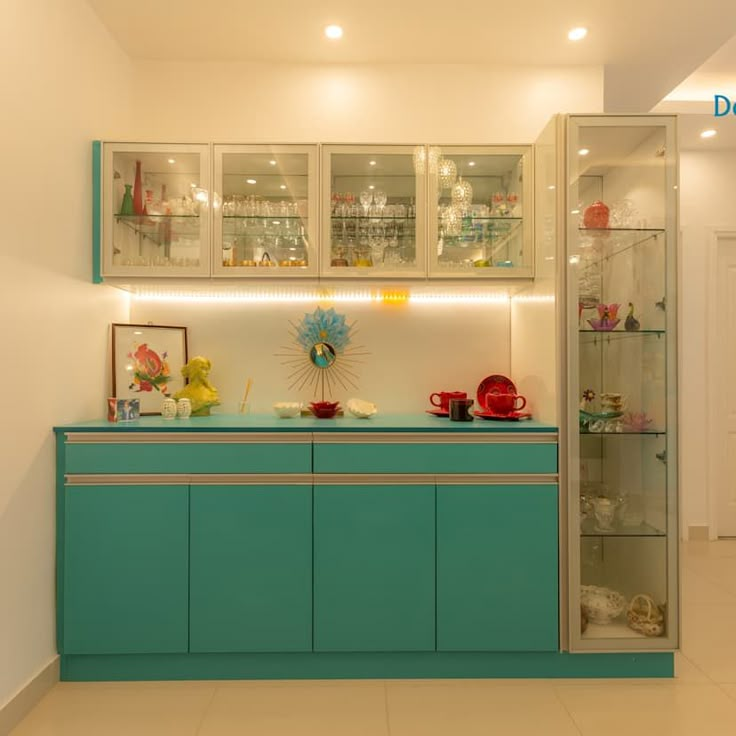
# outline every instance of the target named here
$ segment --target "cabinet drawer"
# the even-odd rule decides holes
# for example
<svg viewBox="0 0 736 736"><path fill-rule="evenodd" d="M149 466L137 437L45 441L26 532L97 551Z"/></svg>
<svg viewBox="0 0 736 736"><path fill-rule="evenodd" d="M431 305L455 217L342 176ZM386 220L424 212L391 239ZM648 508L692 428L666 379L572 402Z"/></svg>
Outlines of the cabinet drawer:
<svg viewBox="0 0 736 736"><path fill-rule="evenodd" d="M65 470L66 474L180 473L311 473L311 439L309 435L221 435L188 433L176 434L79 434L68 434L65 446Z"/></svg>
<svg viewBox="0 0 736 736"><path fill-rule="evenodd" d="M518 474L556 473L558 468L558 451L555 435L510 436L506 435L459 437L455 435L412 435L404 434L388 437L375 434L359 438L355 435L343 435L315 436L314 453L314 473L437 473Z"/></svg>

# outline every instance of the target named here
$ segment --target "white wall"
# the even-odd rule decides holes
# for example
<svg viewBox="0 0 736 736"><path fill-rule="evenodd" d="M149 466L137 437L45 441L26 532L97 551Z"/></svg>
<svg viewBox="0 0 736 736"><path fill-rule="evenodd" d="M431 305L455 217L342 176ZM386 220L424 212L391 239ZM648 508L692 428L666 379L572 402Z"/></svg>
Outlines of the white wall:
<svg viewBox="0 0 736 736"><path fill-rule="evenodd" d="M474 398L478 384L485 376L495 373L510 374L509 303L495 303L480 305L405 305L337 303L336 311L356 323L354 345L369 353L354 365L358 377L358 389L338 387L333 396L344 403L348 398L357 396L377 403L382 414L419 413L429 408L428 394L440 390L465 391ZM290 369L277 354L286 352L282 346L292 346L290 322L298 323L306 312L313 312L317 304L209 304L142 302L132 301L131 321L143 323L187 325L190 355L204 354L213 361L211 380L220 392L222 404L217 413L236 413L246 379L249 375L254 381L250 399L254 413L271 413L271 405L278 400L314 401L314 393L307 388L289 390Z"/></svg>
<svg viewBox="0 0 736 736"><path fill-rule="evenodd" d="M143 140L193 140L227 142L414 142L499 144L532 143L554 112L597 112L602 110L602 70L598 67L508 67L476 65L355 65L343 66L237 63L136 62L135 93L136 120L128 138Z"/></svg>
<svg viewBox="0 0 736 736"><path fill-rule="evenodd" d="M682 449L681 483L682 489L682 518L683 528L708 524L707 466L708 462L707 416L703 390L707 377L706 339L707 255L710 228L736 229L736 211L733 200L736 177L736 151L704 152L682 151L680 164L681 248L681 348L680 383L682 387L680 415L680 441Z"/></svg>
<svg viewBox="0 0 736 736"><path fill-rule="evenodd" d="M2 331L5 369L0 436L3 476L0 486L0 707L55 656L54 603L55 518L54 495L55 462L52 425L101 415L107 382L106 346L108 322L127 318L127 298L111 288L91 285L91 139L121 135L127 130L130 84L129 62L82 0L9 0L3 3L3 21L0 25L0 94L4 107L0 122L3 167L0 185L3 219L3 238L0 254Z"/></svg>

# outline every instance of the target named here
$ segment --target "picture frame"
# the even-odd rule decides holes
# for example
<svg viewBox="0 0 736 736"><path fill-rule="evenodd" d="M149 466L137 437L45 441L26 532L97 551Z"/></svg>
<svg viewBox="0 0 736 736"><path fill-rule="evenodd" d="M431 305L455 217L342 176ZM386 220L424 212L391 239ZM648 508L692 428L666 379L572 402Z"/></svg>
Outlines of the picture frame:
<svg viewBox="0 0 736 736"><path fill-rule="evenodd" d="M170 326L147 324L132 324L112 323L111 328L112 358L112 396L118 399L138 399L140 403L140 415L159 415L164 398L171 397L187 384L180 371L188 360L187 329L182 326Z"/></svg>

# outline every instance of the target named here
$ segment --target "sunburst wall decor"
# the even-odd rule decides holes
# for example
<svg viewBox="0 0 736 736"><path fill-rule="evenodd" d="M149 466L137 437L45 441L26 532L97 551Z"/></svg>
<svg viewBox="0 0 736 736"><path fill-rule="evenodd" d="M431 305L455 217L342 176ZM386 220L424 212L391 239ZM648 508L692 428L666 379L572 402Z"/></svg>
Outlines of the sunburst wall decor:
<svg viewBox="0 0 736 736"><path fill-rule="evenodd" d="M357 389L358 374L356 372L357 365L365 355L370 355L363 348L352 344L352 338L358 333L354 329L356 323L347 324L345 316L335 312L334 308L324 310L319 307L312 314L307 313L298 324L290 323L290 333L295 344L291 346L282 346L283 352L275 355L285 358L282 362L291 371L288 379L290 383L289 389L301 390L307 386L324 401L326 392L330 397L338 386L346 390L350 387Z"/></svg>

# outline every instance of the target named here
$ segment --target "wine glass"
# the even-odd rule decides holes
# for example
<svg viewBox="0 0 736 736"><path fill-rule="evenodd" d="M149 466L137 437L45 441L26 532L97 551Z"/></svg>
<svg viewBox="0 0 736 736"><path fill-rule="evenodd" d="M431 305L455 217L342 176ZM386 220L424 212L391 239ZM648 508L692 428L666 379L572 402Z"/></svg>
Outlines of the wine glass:
<svg viewBox="0 0 736 736"><path fill-rule="evenodd" d="M364 214L368 216L369 208L373 201L373 194L368 190L363 190L360 194L360 202L363 208Z"/></svg>
<svg viewBox="0 0 736 736"><path fill-rule="evenodd" d="M387 203L387 196L385 192L381 190L375 190L373 197L375 203L381 211Z"/></svg>

